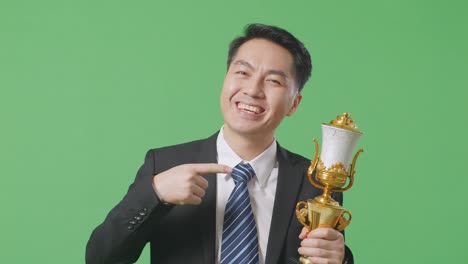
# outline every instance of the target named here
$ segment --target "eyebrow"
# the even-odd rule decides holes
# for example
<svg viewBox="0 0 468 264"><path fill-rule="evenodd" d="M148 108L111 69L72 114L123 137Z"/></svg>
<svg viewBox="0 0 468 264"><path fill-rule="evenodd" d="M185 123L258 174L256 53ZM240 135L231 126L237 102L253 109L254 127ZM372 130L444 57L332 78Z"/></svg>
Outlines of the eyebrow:
<svg viewBox="0 0 468 264"><path fill-rule="evenodd" d="M267 71L267 74L272 74L281 76L287 79L288 79L288 76L284 71L280 70L271 69ZM237 60L232 63L235 65L242 65L247 67L253 70L255 69L252 64L244 60Z"/></svg>
<svg viewBox="0 0 468 264"><path fill-rule="evenodd" d="M250 63L244 60L237 60L232 64L238 65L242 65L247 67L253 70L254 68Z"/></svg>

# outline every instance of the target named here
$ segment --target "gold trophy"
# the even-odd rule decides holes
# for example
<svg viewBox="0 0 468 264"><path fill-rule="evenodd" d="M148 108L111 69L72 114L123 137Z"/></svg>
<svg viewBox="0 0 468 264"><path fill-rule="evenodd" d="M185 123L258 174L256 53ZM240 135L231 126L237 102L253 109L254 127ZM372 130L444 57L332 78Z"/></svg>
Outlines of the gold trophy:
<svg viewBox="0 0 468 264"><path fill-rule="evenodd" d="M339 116L328 124L322 124L322 150L319 157L319 146L318 142L314 137L315 149L315 154L307 173L309 180L313 186L323 190L323 194L307 201L300 201L296 206L296 215L299 221L309 232L316 228L321 227L333 228L339 231L344 230L350 223L352 216L351 212L343 208L330 196L334 192L343 192L351 188L354 182L355 166L356 160L363 149L360 149L354 156L350 164L352 153L362 133L355 124L353 119L349 117L349 113L345 112L343 115ZM313 264L307 257L303 256L299 258L302 264ZM347 183L346 187L343 186Z"/></svg>

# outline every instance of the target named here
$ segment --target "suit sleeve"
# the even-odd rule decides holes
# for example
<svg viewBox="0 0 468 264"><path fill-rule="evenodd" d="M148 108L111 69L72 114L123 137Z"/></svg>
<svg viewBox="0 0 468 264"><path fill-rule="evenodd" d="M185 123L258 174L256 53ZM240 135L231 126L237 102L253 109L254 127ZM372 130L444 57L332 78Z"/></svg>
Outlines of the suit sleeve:
<svg viewBox="0 0 468 264"><path fill-rule="evenodd" d="M106 217L103 223L98 226L92 233L86 248L86 264L122 263L134 263L139 257L144 247L149 240L160 219L161 219L169 212L170 207L160 202L152 186L152 177L156 174L155 167L155 155L153 149L147 152L144 163L137 173L135 180L130 186L125 196L109 213Z"/></svg>

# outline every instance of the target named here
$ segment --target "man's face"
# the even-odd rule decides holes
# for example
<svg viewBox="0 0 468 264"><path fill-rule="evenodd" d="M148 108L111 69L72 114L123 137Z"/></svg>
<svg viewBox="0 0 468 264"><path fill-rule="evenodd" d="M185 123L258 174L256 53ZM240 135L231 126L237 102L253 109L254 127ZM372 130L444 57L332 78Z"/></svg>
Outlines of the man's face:
<svg viewBox="0 0 468 264"><path fill-rule="evenodd" d="M220 100L222 113L227 131L242 136L257 136L272 137L275 130L285 116L293 114L300 102L302 96L298 93L298 89L295 80L292 56L287 49L265 39L252 39L241 45L232 61L225 78Z"/></svg>

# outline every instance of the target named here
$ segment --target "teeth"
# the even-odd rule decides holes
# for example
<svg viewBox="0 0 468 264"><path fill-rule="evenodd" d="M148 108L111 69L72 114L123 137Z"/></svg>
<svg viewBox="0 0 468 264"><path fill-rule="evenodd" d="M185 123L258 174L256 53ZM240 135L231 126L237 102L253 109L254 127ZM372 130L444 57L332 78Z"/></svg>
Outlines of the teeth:
<svg viewBox="0 0 468 264"><path fill-rule="evenodd" d="M260 112L260 108L259 107L247 105L248 104L239 103L238 106L240 109L247 110L251 112L258 113Z"/></svg>

